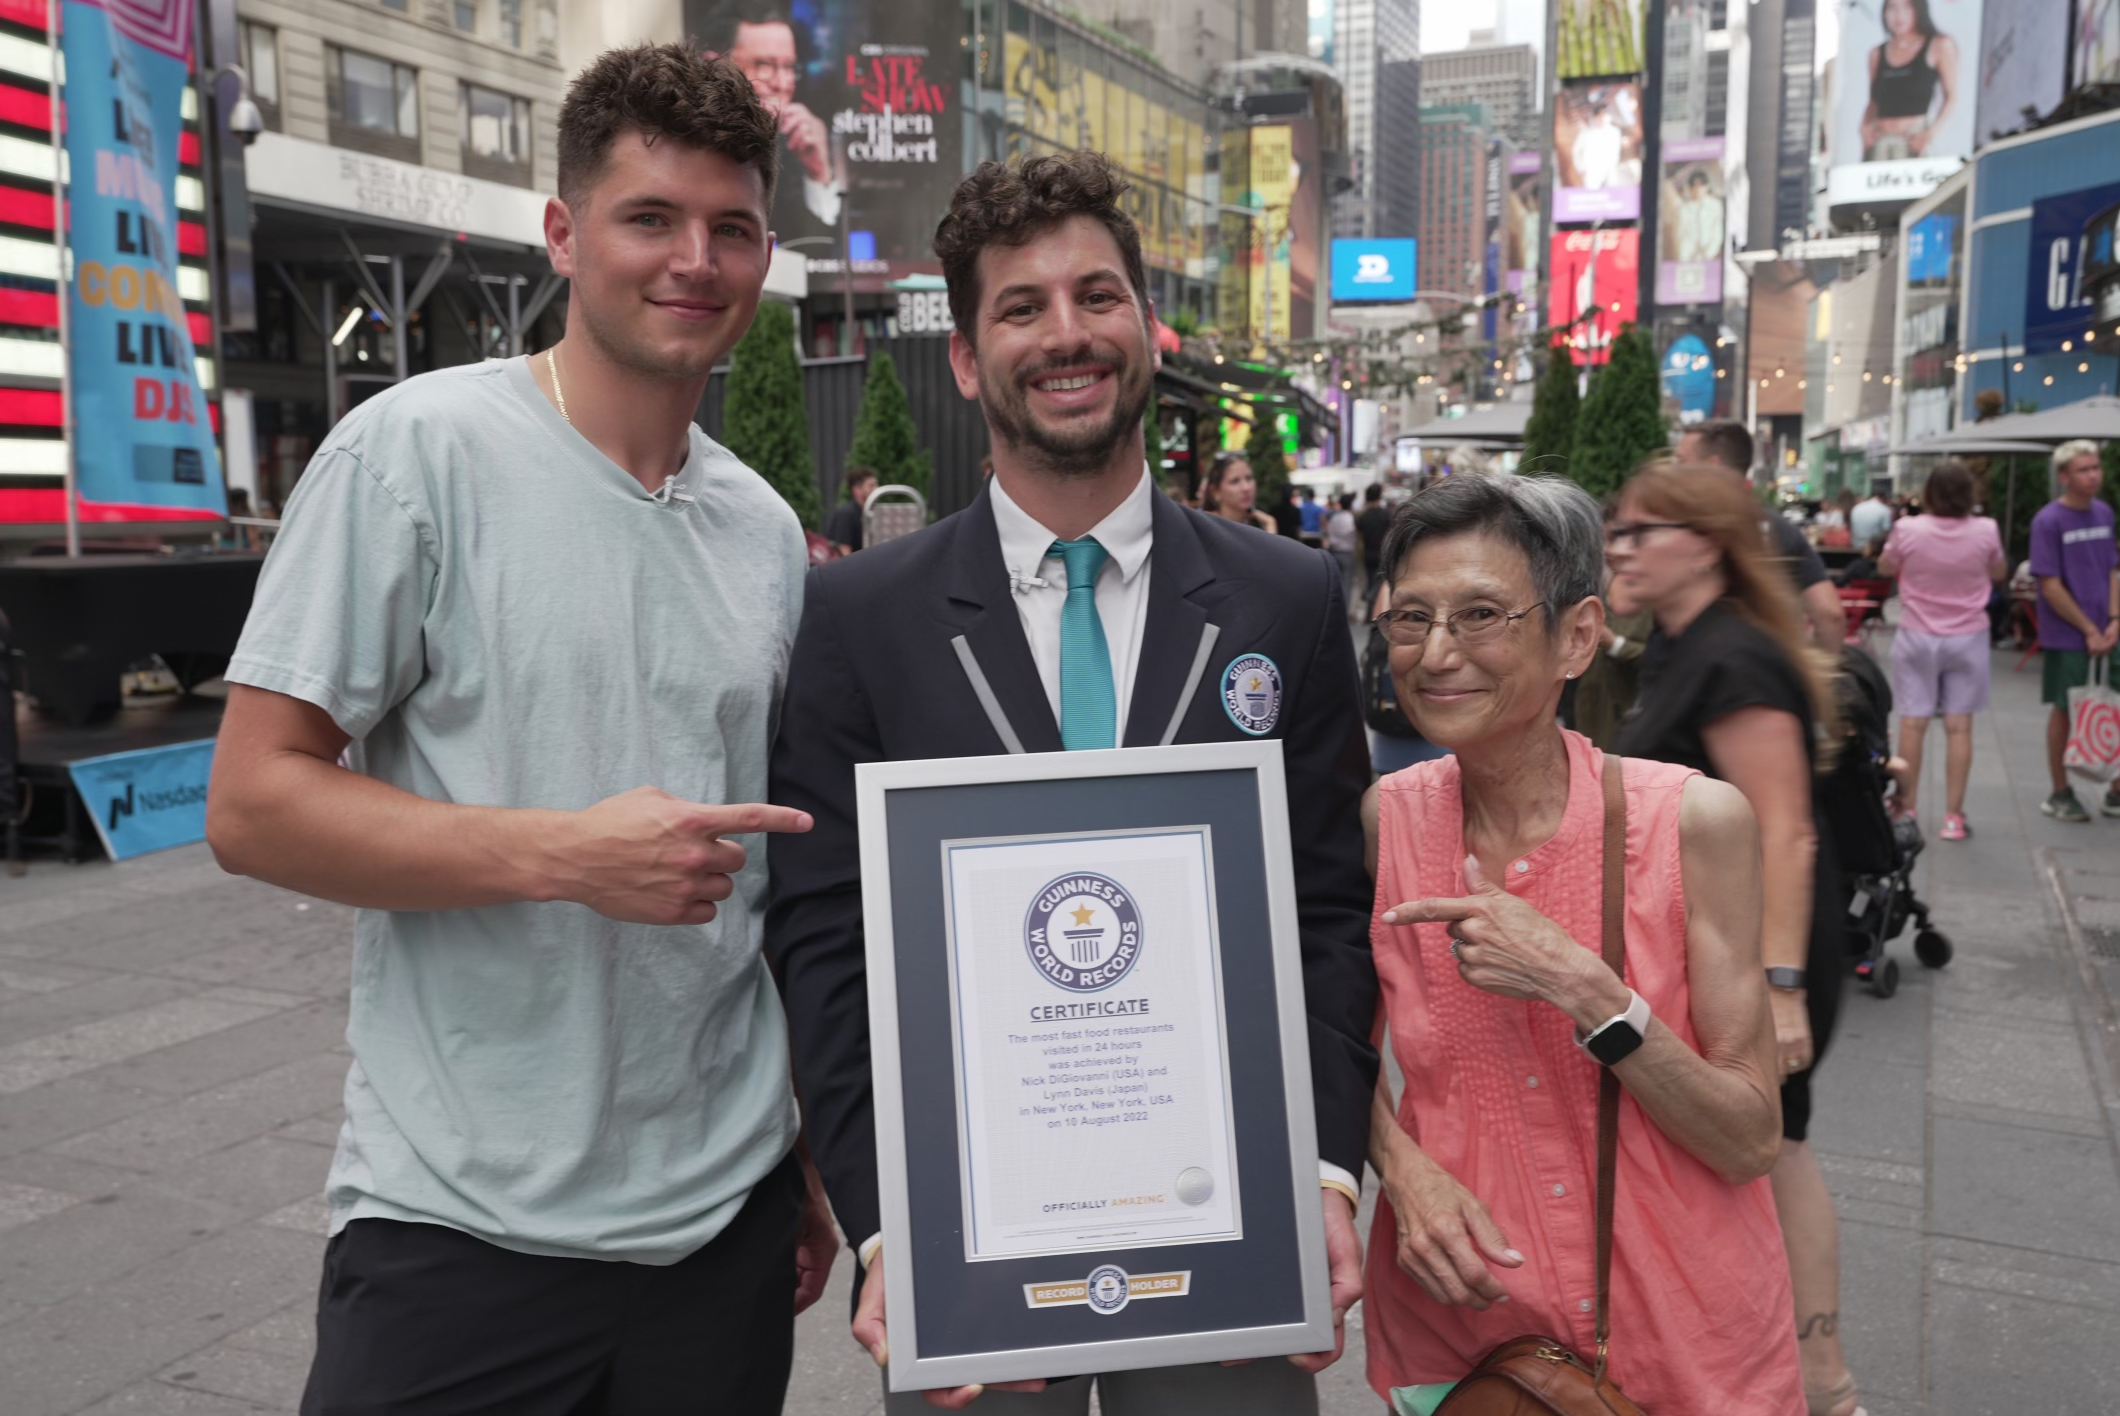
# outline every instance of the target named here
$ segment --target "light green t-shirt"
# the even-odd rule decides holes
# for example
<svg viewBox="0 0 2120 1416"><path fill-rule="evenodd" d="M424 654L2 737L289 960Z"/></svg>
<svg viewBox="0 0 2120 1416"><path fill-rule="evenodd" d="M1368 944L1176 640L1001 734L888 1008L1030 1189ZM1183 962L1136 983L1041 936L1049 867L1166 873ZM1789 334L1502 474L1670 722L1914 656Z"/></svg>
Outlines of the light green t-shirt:
<svg viewBox="0 0 2120 1416"><path fill-rule="evenodd" d="M672 496L656 499L561 420L518 358L420 375L361 406L328 436L289 500L228 679L316 703L352 736L351 767L428 800L573 810L645 784L706 804L765 800L769 744L797 621L806 556L798 520L764 481L696 429ZM797 1129L782 1008L760 950L767 877L763 838L743 837L750 858L714 921L694 928L623 924L567 902L419 913L364 910L357 914L345 1120L328 1184L332 1232L363 1216L442 1223L521 1252L670 1264L710 1242L791 1146Z"/></svg>

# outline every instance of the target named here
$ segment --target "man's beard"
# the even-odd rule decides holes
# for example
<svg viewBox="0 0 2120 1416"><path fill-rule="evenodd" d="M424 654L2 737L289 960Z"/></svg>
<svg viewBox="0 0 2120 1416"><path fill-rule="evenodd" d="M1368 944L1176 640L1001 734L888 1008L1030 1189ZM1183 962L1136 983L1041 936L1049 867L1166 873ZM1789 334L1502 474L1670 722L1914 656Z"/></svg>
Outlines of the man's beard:
<svg viewBox="0 0 2120 1416"><path fill-rule="evenodd" d="M1062 476L1086 476L1106 469L1120 445L1129 437L1138 441L1151 390L1146 365L1122 358L1098 360L1118 384L1111 416L1106 422L1057 430L1041 424L1029 411L1026 385L1051 371L1050 365L1019 377L981 377L981 406L996 441L1027 454L1040 470ZM1062 367L1080 369L1083 361L1075 360Z"/></svg>

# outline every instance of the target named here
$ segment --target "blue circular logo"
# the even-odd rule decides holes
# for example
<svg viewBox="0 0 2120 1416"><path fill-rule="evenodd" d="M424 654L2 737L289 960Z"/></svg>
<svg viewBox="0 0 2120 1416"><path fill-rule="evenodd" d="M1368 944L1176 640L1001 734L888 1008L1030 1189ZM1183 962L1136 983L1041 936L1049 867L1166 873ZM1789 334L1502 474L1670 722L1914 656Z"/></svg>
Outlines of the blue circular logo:
<svg viewBox="0 0 2120 1416"><path fill-rule="evenodd" d="M1094 1312L1105 1315L1115 1314L1127 1306L1130 1299L1130 1279L1126 1271L1115 1265L1106 1264L1092 1270L1087 1280L1087 1303Z"/></svg>
<svg viewBox="0 0 2120 1416"><path fill-rule="evenodd" d="M1271 659L1261 654L1247 653L1231 661L1223 674L1222 695L1226 712L1234 724L1249 735L1262 736L1272 731L1277 723L1282 704L1283 684L1279 670Z"/></svg>
<svg viewBox="0 0 2120 1416"><path fill-rule="evenodd" d="M1069 991L1088 993L1106 990L1124 978L1139 958L1142 939L1140 918L1134 900L1115 882L1099 873L1080 872L1056 878L1036 894L1025 923L1025 944L1033 965L1050 981Z"/></svg>

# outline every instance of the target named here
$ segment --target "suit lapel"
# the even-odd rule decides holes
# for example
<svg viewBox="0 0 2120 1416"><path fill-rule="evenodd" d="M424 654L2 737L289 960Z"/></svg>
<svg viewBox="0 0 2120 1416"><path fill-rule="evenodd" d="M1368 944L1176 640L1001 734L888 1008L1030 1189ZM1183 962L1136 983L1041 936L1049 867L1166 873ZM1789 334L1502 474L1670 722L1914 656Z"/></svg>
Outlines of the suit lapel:
<svg viewBox="0 0 2120 1416"><path fill-rule="evenodd" d="M1060 732L1023 630L1020 616L1010 590L1007 570L1001 556L990 491L984 489L965 515L953 562L955 570L948 598L973 612L963 622L963 633L991 687L999 705L1028 752L1060 751L1063 747Z"/></svg>
<svg viewBox="0 0 2120 1416"><path fill-rule="evenodd" d="M1161 494L1152 497L1152 544L1149 601L1123 746L1157 746L1176 708L1196 656L1208 613L1189 598L1215 575L1186 512Z"/></svg>

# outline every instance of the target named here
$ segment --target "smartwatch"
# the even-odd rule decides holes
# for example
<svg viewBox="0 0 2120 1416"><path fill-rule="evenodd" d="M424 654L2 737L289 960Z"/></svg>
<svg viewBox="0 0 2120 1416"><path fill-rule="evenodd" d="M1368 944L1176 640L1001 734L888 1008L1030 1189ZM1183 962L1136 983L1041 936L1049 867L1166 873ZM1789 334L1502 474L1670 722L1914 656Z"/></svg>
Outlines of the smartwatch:
<svg viewBox="0 0 2120 1416"><path fill-rule="evenodd" d="M1780 990L1793 991L1804 990L1806 986L1807 975L1805 969L1789 967L1767 967L1764 971L1770 987Z"/></svg>
<svg viewBox="0 0 2120 1416"><path fill-rule="evenodd" d="M1642 1045L1651 1017L1649 1005L1638 992L1630 991L1630 1000L1627 1008L1584 1036L1575 1037L1576 1044L1603 1066L1610 1067L1625 1059Z"/></svg>

